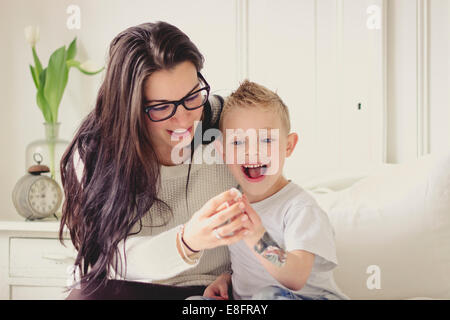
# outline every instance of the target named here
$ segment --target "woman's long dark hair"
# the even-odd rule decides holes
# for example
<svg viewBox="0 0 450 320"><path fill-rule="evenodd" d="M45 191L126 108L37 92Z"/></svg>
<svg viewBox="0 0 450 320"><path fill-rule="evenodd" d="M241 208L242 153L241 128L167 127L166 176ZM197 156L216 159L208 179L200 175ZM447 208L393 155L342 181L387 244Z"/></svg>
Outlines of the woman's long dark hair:
<svg viewBox="0 0 450 320"><path fill-rule="evenodd" d="M79 271L83 290L89 291L105 283L113 268L115 272L121 261L118 246L120 241L125 240L137 222L142 227L141 219L149 210L155 202L163 202L157 198L160 175L158 159L145 124L146 116L143 111L144 89L145 80L156 70L169 69L182 62L191 61L199 72L203 66L203 57L197 48L183 32L168 23L159 22L142 24L123 31L111 42L105 78L99 90L95 108L83 121L61 160L61 178L65 194L59 236L62 242L64 226L68 228L73 243L78 252L75 262L75 268ZM77 151L84 166L81 181L78 181L73 157Z"/></svg>

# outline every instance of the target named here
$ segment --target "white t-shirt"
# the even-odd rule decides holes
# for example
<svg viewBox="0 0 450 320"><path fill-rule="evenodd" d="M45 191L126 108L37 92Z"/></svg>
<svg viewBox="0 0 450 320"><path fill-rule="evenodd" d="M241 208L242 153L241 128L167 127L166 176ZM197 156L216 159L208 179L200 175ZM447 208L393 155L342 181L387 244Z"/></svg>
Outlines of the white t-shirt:
<svg viewBox="0 0 450 320"><path fill-rule="evenodd" d="M315 296L332 293L343 299L349 299L338 288L334 281L332 271L337 265L336 251L334 237L334 231L325 212L319 207L314 199L298 185L290 181L287 185L275 194L261 201L250 204L259 215L266 230L277 243L287 251L298 250L304 250L315 254L314 265L306 283L301 290L292 292L307 296ZM268 286L273 285L286 288L267 272L253 253L247 246L244 240L229 246L231 260L233 293L235 299L249 299L261 289Z"/></svg>

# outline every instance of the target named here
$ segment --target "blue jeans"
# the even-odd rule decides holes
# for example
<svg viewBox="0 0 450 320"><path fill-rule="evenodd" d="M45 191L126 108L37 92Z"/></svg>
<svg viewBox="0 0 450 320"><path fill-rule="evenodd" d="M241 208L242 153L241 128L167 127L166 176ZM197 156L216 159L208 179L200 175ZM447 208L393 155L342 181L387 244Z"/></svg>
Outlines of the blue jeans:
<svg viewBox="0 0 450 320"><path fill-rule="evenodd" d="M306 296L295 293L287 289L272 285L273 286L267 286L262 289L257 293L252 296L252 300L336 300L340 298L331 293L328 293L316 296Z"/></svg>
<svg viewBox="0 0 450 320"><path fill-rule="evenodd" d="M308 296L297 294L287 289L283 288L273 285L265 287L251 297L252 300L340 300L343 299L330 292L326 291L323 294L315 296ZM185 300L216 300L213 298L209 298L202 296L191 296Z"/></svg>

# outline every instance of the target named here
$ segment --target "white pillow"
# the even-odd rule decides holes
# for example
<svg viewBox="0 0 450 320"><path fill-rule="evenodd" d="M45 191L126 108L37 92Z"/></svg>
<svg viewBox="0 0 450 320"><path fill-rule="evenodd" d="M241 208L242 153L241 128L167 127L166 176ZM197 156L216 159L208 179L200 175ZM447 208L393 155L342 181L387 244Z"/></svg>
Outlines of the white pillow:
<svg viewBox="0 0 450 320"><path fill-rule="evenodd" d="M425 156L418 160L403 164L385 165L367 177L360 180L350 187L341 191L324 194L311 192L319 204L328 214L335 231L338 260L339 264L334 273L336 282L345 294L354 299L404 299L418 297L426 297L442 299L450 299L450 153ZM380 289L373 288L374 271L378 266L380 271ZM367 280L372 284L372 289L368 289Z"/></svg>
<svg viewBox="0 0 450 320"><path fill-rule="evenodd" d="M300 184L305 189L320 193L322 192L339 191L349 187L359 180L367 176L373 169L368 169L364 171L347 171L330 174L324 177L315 178Z"/></svg>

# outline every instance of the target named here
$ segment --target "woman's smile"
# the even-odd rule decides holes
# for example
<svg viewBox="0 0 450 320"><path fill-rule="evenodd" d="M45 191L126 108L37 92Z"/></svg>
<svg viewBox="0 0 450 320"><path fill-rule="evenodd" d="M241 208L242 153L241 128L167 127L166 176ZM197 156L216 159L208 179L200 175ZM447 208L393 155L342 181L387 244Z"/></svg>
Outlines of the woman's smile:
<svg viewBox="0 0 450 320"><path fill-rule="evenodd" d="M178 128L174 130L167 130L168 134L171 136L172 140L179 140L179 138L186 138L192 135L192 130L193 126L188 127L190 128Z"/></svg>

